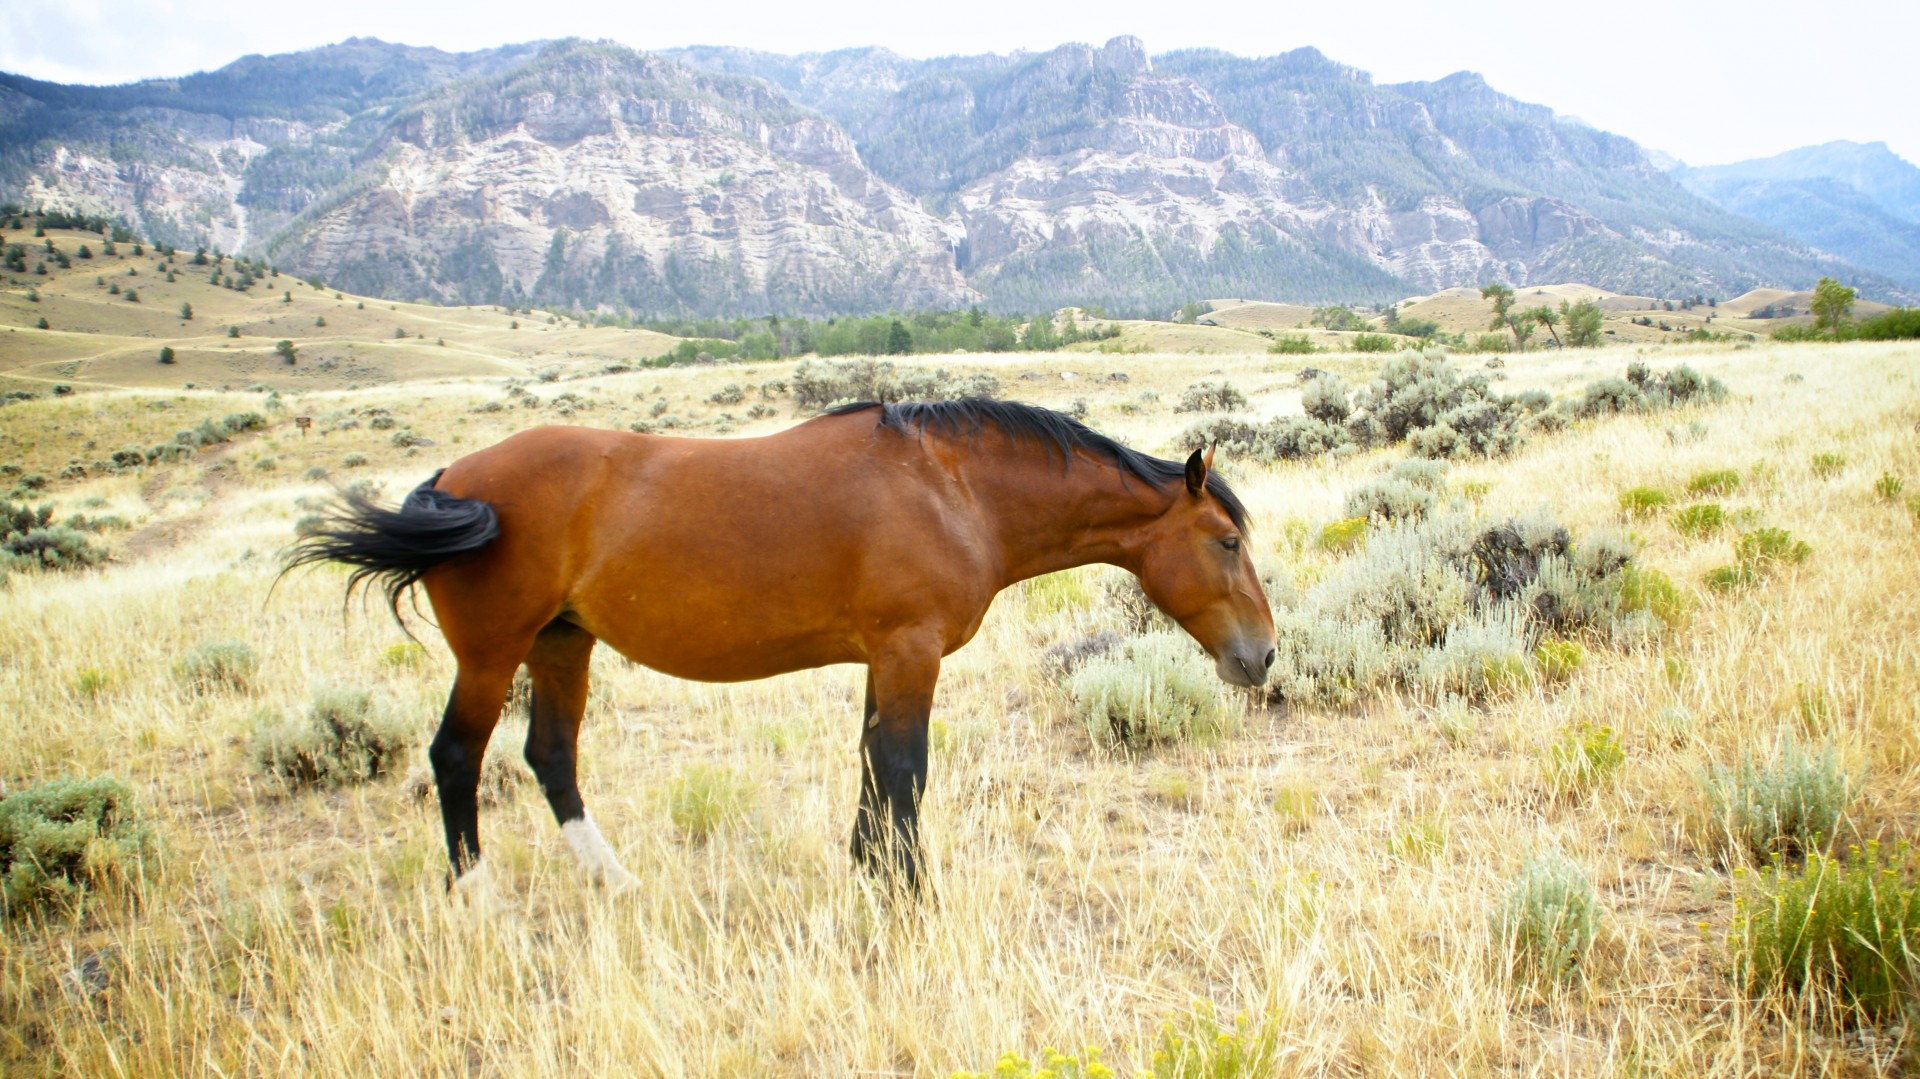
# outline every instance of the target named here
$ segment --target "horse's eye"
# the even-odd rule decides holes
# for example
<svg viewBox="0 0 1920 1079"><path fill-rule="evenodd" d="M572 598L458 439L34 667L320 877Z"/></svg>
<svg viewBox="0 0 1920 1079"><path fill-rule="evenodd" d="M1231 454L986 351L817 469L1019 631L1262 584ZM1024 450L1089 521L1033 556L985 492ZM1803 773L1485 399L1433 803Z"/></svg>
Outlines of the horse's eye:
<svg viewBox="0 0 1920 1079"><path fill-rule="evenodd" d="M1239 537L1228 537L1221 541L1222 546L1229 552L1235 552L1239 551L1241 544Z"/></svg>

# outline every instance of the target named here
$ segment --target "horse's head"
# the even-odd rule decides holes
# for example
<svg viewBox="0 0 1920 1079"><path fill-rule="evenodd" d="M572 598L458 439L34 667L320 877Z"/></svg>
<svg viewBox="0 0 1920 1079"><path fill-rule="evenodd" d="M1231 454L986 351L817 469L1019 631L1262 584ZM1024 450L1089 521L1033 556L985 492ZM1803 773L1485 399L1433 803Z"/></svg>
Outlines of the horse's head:
<svg viewBox="0 0 1920 1079"><path fill-rule="evenodd" d="M1198 641L1215 660L1218 677L1231 684L1251 687L1264 683L1275 656L1274 628L1269 604L1250 557L1249 543L1220 498L1208 491L1208 476L1213 454L1210 448L1204 456L1197 450L1186 463L1185 491L1176 495L1172 505L1147 531L1134 568L1149 599Z"/></svg>

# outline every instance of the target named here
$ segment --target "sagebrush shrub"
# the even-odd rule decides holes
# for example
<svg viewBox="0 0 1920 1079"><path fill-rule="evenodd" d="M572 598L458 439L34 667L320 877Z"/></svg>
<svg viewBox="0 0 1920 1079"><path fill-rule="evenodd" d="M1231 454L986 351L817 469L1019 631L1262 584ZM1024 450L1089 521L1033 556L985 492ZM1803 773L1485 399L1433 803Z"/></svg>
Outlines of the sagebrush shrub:
<svg viewBox="0 0 1920 1079"><path fill-rule="evenodd" d="M244 691L249 688L260 663L252 648L243 642L206 642L196 646L174 664L173 673L186 689L198 693L208 693L223 690Z"/></svg>
<svg viewBox="0 0 1920 1079"><path fill-rule="evenodd" d="M1190 640L1173 633L1152 633L1132 638L1118 648L1086 661L1073 676L1069 686L1079 716L1096 740L1139 747L1163 741L1212 738L1225 731L1234 716L1214 674Z"/></svg>
<svg viewBox="0 0 1920 1079"><path fill-rule="evenodd" d="M413 739L407 725L382 707L377 707L369 691L328 687L316 693L304 715L292 719L270 711L257 716L251 745L256 763L263 771L281 778L293 786L330 787L362 782L390 773L407 752Z"/></svg>
<svg viewBox="0 0 1920 1079"><path fill-rule="evenodd" d="M1748 883L1744 893L1736 898L1736 912L1728 943L1737 975L1751 993L1825 991L1836 994L1841 1004L1872 1020L1898 1015L1911 998L1920 974L1920 885L1916 884L1916 858L1913 848L1903 839L1889 856L1876 841L1850 849L1846 864L1814 851L1797 870L1776 861Z"/></svg>
<svg viewBox="0 0 1920 1079"><path fill-rule="evenodd" d="M1324 374L1308 381L1302 392L1302 411L1309 417L1332 426L1342 426L1351 414L1350 390L1346 382L1337 375Z"/></svg>
<svg viewBox="0 0 1920 1079"><path fill-rule="evenodd" d="M1249 402L1243 393L1227 381L1202 382L1187 386L1175 407L1175 412L1231 411L1245 408Z"/></svg>
<svg viewBox="0 0 1920 1079"><path fill-rule="evenodd" d="M1581 868L1557 853L1549 852L1528 858L1492 918L1492 930L1516 978L1560 981L1577 974L1597 939L1603 912L1599 896L1590 878Z"/></svg>
<svg viewBox="0 0 1920 1079"><path fill-rule="evenodd" d="M1424 517L1435 506L1445 489L1447 467L1443 462L1413 458L1395 463L1387 474L1364 483L1350 491L1345 501L1344 516L1349 519L1414 520Z"/></svg>
<svg viewBox="0 0 1920 1079"><path fill-rule="evenodd" d="M889 361L866 358L842 360L807 360L798 365L792 377L792 393L798 409L817 412L837 403L857 401L889 402L997 396L1000 389L998 379L988 373L955 374L944 368L900 367Z"/></svg>
<svg viewBox="0 0 1920 1079"><path fill-rule="evenodd" d="M1776 854L1790 855L1817 848L1832 840L1854 793L1855 782L1842 766L1837 750L1827 742L1814 749L1790 737L1783 739L1765 761L1745 753L1734 765L1713 764L1696 778L1705 799L1704 837L1725 852L1740 852L1760 860Z"/></svg>
<svg viewBox="0 0 1920 1079"><path fill-rule="evenodd" d="M0 917L14 918L47 908L69 909L90 891L135 884L157 849L153 833L143 819L126 784L108 775L90 779L58 779L40 783L0 799Z"/></svg>

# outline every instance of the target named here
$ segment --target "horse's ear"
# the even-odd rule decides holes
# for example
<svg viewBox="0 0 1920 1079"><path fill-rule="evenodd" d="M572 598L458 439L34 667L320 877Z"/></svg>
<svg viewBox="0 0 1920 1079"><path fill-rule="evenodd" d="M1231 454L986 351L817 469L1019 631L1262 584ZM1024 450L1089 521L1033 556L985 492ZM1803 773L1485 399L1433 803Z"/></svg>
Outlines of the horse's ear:
<svg viewBox="0 0 1920 1079"><path fill-rule="evenodd" d="M1213 453L1209 447L1203 458L1203 451L1195 450L1185 464L1185 482L1190 494L1199 495L1203 493Z"/></svg>

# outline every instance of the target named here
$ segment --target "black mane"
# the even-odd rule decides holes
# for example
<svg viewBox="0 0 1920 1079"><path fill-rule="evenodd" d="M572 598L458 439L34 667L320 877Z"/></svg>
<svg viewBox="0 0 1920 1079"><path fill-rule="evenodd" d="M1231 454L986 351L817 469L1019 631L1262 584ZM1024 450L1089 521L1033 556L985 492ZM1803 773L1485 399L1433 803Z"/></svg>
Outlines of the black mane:
<svg viewBox="0 0 1920 1079"><path fill-rule="evenodd" d="M903 431L910 429L931 430L946 436L975 435L989 423L1014 440L1038 443L1050 454L1058 452L1069 467L1076 448L1113 462L1124 473L1163 491L1170 483L1185 483L1185 464L1143 454L1061 413L1033 405L985 398L967 398L943 401L883 404L874 402L851 403L829 409L826 415L839 415L875 408L880 410L879 425ZM1218 499L1237 528L1244 533L1251 531L1243 504L1217 472L1208 471L1206 489Z"/></svg>

